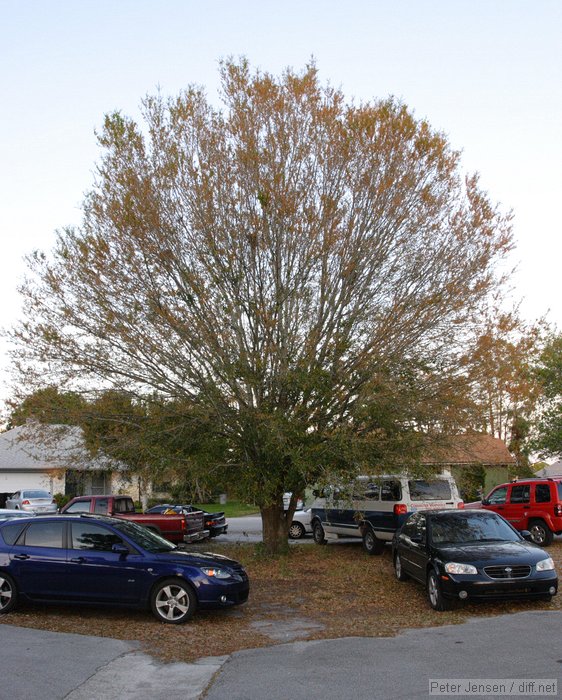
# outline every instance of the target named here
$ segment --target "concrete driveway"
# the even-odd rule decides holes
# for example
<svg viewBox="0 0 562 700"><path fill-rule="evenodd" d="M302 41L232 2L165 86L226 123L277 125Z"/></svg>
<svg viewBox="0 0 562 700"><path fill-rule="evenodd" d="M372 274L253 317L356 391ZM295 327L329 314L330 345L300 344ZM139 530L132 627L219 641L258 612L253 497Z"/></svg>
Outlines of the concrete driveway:
<svg viewBox="0 0 562 700"><path fill-rule="evenodd" d="M0 682L0 697L12 700L132 700L141 697L156 700L183 699L228 700L339 700L343 697L428 700L430 681L452 682L485 680L510 681L512 690L538 688L539 682L562 685L562 613L538 611L497 617L479 618L462 625L408 631L393 638L353 638L293 643L236 653L228 657L202 659L193 664L178 663L165 665L140 652L135 644L109 639L25 629L5 624L0 625L0 646L2 650L3 670ZM521 698L557 696L532 692L511 692ZM504 695L480 694L472 697L496 698Z"/></svg>

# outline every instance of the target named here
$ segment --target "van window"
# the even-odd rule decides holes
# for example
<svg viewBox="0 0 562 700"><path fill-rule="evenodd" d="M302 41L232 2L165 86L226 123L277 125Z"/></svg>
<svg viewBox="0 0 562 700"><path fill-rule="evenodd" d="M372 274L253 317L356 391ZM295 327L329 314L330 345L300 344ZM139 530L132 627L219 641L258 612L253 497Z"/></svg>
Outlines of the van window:
<svg viewBox="0 0 562 700"><path fill-rule="evenodd" d="M397 501L401 500L402 496L400 482L396 480L385 480L381 482L381 501Z"/></svg>
<svg viewBox="0 0 562 700"><path fill-rule="evenodd" d="M380 492L380 485L375 483L369 483L366 487L363 496L367 500L379 500Z"/></svg>
<svg viewBox="0 0 562 700"><path fill-rule="evenodd" d="M447 480L420 480L409 480L408 484L410 492L410 496L412 500L450 500L452 496L450 484Z"/></svg>

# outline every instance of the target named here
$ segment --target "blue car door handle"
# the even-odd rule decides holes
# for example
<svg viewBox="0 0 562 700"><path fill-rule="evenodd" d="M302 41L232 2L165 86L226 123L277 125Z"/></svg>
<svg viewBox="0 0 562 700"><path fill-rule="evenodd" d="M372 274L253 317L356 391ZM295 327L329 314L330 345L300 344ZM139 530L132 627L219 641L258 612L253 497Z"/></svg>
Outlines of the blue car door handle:
<svg viewBox="0 0 562 700"><path fill-rule="evenodd" d="M78 557L76 558L72 558L70 561L74 563L83 563L87 560L83 557Z"/></svg>
<svg viewBox="0 0 562 700"><path fill-rule="evenodd" d="M24 554L16 554L18 555L14 555L14 559L21 560L26 560L30 558L30 555Z"/></svg>

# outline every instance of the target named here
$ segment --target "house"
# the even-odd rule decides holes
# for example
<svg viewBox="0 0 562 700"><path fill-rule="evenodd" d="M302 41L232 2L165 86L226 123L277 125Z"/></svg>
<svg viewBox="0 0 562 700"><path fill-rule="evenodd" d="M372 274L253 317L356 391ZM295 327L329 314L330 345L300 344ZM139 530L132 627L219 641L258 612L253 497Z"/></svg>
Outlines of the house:
<svg viewBox="0 0 562 700"><path fill-rule="evenodd" d="M0 507L4 506L6 498L16 491L26 488L45 488L53 494L61 493L70 496L130 491L131 485L127 480L121 467L107 458L99 457L93 459L84 446L81 428L59 425L42 425L33 421L0 434Z"/></svg>
<svg viewBox="0 0 562 700"><path fill-rule="evenodd" d="M475 433L469 433L461 435L450 436L444 444L435 447L429 456L424 459L424 464L439 466L450 470L462 491L468 492L472 489L481 489L485 495L497 484L509 481L510 477L510 471L516 467L516 461L502 440L487 434Z"/></svg>

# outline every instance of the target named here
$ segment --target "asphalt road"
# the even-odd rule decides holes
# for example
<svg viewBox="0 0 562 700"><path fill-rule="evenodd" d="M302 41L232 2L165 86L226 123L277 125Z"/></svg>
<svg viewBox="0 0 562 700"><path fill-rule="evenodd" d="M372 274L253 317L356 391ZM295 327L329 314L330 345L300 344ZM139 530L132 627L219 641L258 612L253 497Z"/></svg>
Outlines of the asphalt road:
<svg viewBox="0 0 562 700"><path fill-rule="evenodd" d="M136 645L118 640L57 633L0 625L0 646L2 650L3 670L0 682L0 699L7 700L136 700L141 697L153 700L167 700L171 698L217 700L339 700L346 697L391 700L428 700L431 682L450 685L478 681L505 683L505 693L480 693L471 697L492 698L515 696L520 698L557 697L528 691L537 690L539 683L562 686L562 613L538 611L495 617L482 617L461 625L409 631L393 638L352 638L292 643L261 649L238 652L229 657L202 659L196 664L179 663L164 665L137 650Z"/></svg>

